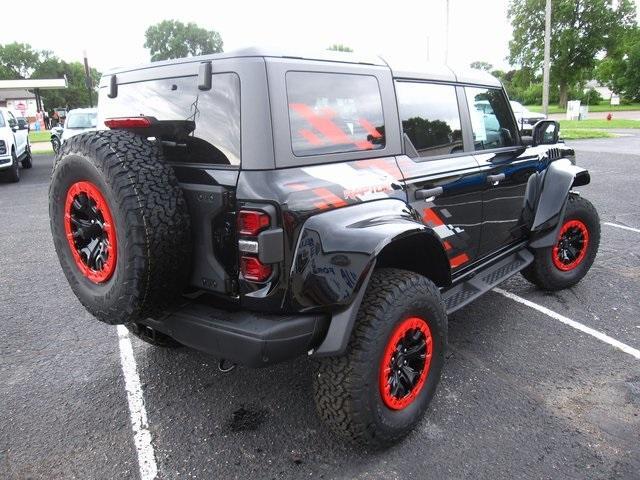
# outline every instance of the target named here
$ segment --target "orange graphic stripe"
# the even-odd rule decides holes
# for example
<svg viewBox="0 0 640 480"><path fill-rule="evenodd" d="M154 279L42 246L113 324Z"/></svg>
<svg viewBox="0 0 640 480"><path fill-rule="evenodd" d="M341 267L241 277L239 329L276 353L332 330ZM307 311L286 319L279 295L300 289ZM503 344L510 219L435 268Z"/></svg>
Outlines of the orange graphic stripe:
<svg viewBox="0 0 640 480"><path fill-rule="evenodd" d="M335 207L342 207L348 205L346 201L339 197L329 190L325 188L317 188L312 191L317 195L322 198L326 204L331 205ZM318 203L315 204L317 207Z"/></svg>
<svg viewBox="0 0 640 480"><path fill-rule="evenodd" d="M310 124L327 138L334 143L340 144L351 143L349 137L331 120L329 116L321 116L317 114L307 105L300 103L290 103L289 107L304 118Z"/></svg>
<svg viewBox="0 0 640 480"><path fill-rule="evenodd" d="M306 129L300 129L299 132L302 137L306 139L305 140L312 145L322 145L323 141L317 135L310 131Z"/></svg>
<svg viewBox="0 0 640 480"><path fill-rule="evenodd" d="M430 223L436 226L444 225L444 223L438 216L433 209L429 208L423 210L423 222L426 223Z"/></svg>
<svg viewBox="0 0 640 480"><path fill-rule="evenodd" d="M374 138L380 138L382 137L381 133L366 119L364 118L360 118L359 117L358 122L367 132L370 135Z"/></svg>
<svg viewBox="0 0 640 480"><path fill-rule="evenodd" d="M469 258L467 254L463 253L462 253L450 259L450 264L452 268L456 268L460 266L469 261Z"/></svg>

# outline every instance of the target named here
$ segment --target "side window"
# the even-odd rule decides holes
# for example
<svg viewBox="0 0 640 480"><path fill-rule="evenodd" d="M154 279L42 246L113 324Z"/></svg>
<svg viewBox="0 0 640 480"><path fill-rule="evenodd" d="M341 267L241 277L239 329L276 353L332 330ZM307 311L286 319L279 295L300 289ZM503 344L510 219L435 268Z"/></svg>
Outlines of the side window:
<svg viewBox="0 0 640 480"><path fill-rule="evenodd" d="M365 75L310 72L288 72L286 76L287 96L292 147L294 155L303 156L383 149L385 145L385 132L381 96L377 79L373 76Z"/></svg>
<svg viewBox="0 0 640 480"><path fill-rule="evenodd" d="M106 89L101 89L99 116L101 121L110 118L145 115L155 117L159 120L190 120L195 122L195 129L185 142L188 148L176 147L165 147L165 154L169 160L180 159L187 162L240 166L241 143L240 116L240 78L234 73L213 74L211 90L205 91L198 90L197 77L170 78L119 85L117 98L110 99L106 94Z"/></svg>
<svg viewBox="0 0 640 480"><path fill-rule="evenodd" d="M466 96L472 124L474 141L474 151L484 150L511 146L515 145L517 140L516 127L511 114L510 107L501 89L474 87L466 87Z"/></svg>
<svg viewBox="0 0 640 480"><path fill-rule="evenodd" d="M403 132L407 134L420 156L425 157L445 155L463 151L463 146L460 117L455 87L450 85L435 84L412 82L397 82L396 87L400 117L402 122Z"/></svg>
<svg viewBox="0 0 640 480"><path fill-rule="evenodd" d="M11 112L8 112L6 113L7 117L7 121L9 126L13 128L13 127L17 126L17 122L15 118Z"/></svg>

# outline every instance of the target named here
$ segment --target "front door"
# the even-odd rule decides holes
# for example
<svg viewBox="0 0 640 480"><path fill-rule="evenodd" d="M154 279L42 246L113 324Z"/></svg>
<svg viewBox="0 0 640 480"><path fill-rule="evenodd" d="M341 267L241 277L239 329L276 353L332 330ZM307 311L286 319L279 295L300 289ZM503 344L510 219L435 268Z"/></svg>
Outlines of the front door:
<svg viewBox="0 0 640 480"><path fill-rule="evenodd" d="M26 148L27 141L28 137L28 131L26 128L21 130L19 127L18 123L14 116L11 112L7 112L8 119L7 117L8 124L13 131L14 129L14 136L16 148L16 154L19 156L23 154Z"/></svg>
<svg viewBox="0 0 640 480"><path fill-rule="evenodd" d="M441 239L449 257L452 272L470 265L478 255L477 247L481 237L483 175L473 154L464 152L459 105L458 101L462 94L461 88L451 85L412 81L397 81L396 88L400 116L404 133L409 141L406 155L398 157L398 165L402 173L407 188L408 200L414 209L419 212L424 223L432 228Z"/></svg>
<svg viewBox="0 0 640 480"><path fill-rule="evenodd" d="M527 233L527 223L523 213L526 187L530 176L538 171L539 164L537 156L528 155L525 148L520 145L517 127L506 96L501 88L465 87L466 99L473 132L475 157L479 164L484 180L482 233L478 255L482 257L524 239Z"/></svg>

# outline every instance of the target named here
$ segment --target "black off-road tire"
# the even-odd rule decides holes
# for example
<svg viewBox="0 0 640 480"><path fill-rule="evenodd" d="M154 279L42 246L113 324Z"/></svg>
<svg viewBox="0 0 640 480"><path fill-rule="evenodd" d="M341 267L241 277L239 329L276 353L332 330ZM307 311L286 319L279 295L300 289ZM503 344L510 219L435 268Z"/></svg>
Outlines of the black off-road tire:
<svg viewBox="0 0 640 480"><path fill-rule="evenodd" d="M556 291L568 288L576 284L587 274L595 259L599 246L601 230L599 216L594 206L586 199L577 195L570 194L568 201L563 225L570 221L577 220L583 223L588 231L589 239L584 258L572 270L564 271L556 267L553 260L553 246L539 249L534 252L535 257L533 262L521 272L525 279L544 290L551 291Z"/></svg>
<svg viewBox="0 0 640 480"><path fill-rule="evenodd" d="M171 337L157 330L141 324L135 323L126 324L126 327L132 335L149 344L157 347L168 348L179 348L183 346Z"/></svg>
<svg viewBox="0 0 640 480"><path fill-rule="evenodd" d="M22 166L24 169L28 169L32 168L32 154L30 145L27 145L25 152L25 156L23 158L21 162Z"/></svg>
<svg viewBox="0 0 640 480"><path fill-rule="evenodd" d="M438 288L428 279L415 273L402 270L385 268L377 270L373 273L354 327L346 352L343 356L320 359L315 362L313 384L316 407L320 417L336 434L358 445L374 448L382 448L397 442L407 435L420 420L434 395L441 375L447 338L447 315ZM383 400L379 382L381 363L385 350L397 325L414 315L427 321L433 337L433 353L430 367L424 385L411 404L400 410L389 408Z"/></svg>
<svg viewBox="0 0 640 480"><path fill-rule="evenodd" d="M63 270L72 289L82 304L98 319L109 324L126 324L157 314L172 304L185 287L190 267L190 224L186 202L173 171L166 163L158 143L125 131L98 131L74 136L63 144L54 164L49 194L50 223L56 250ZM103 282L97 283L83 274L75 259L65 233L65 201L71 186L79 182L91 182L103 196L113 218L117 246L113 274Z"/></svg>
<svg viewBox="0 0 640 480"><path fill-rule="evenodd" d="M0 178L7 182L16 183L20 181L20 167L18 159L16 155L15 150L12 149L11 156L12 154L12 161L11 166L7 169L0 172Z"/></svg>

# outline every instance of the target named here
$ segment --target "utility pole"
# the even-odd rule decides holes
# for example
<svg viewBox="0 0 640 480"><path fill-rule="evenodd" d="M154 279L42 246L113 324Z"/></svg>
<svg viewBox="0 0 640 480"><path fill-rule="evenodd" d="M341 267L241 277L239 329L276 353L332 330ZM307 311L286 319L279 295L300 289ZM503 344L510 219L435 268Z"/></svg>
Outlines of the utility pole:
<svg viewBox="0 0 640 480"><path fill-rule="evenodd" d="M549 98L550 65L550 40L551 32L550 34L551 24L551 0L546 0L545 19L544 55L543 74L543 96L542 100L543 106L543 113L548 116Z"/></svg>
<svg viewBox="0 0 640 480"><path fill-rule="evenodd" d="M83 52L84 59L85 77L85 83L88 91L90 107L93 108L92 94L93 84L89 67L88 62L87 53L85 49Z"/></svg>
<svg viewBox="0 0 640 480"><path fill-rule="evenodd" d="M445 64L448 64L449 46L449 26L450 0L446 0L446 23L445 44Z"/></svg>

